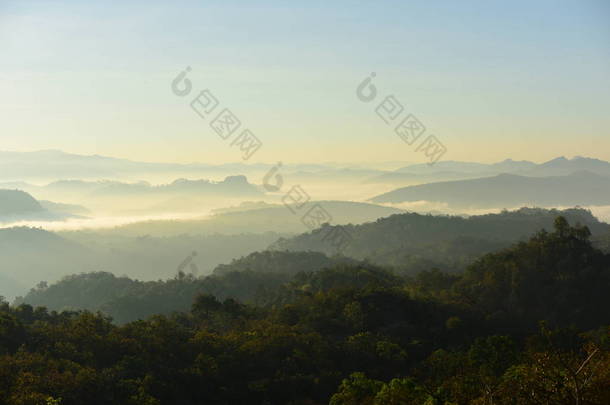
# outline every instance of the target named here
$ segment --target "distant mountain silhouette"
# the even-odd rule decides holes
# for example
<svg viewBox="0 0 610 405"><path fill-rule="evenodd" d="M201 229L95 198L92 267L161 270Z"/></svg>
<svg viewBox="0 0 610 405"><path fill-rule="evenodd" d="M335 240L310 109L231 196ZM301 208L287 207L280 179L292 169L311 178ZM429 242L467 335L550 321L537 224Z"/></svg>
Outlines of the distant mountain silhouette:
<svg viewBox="0 0 610 405"><path fill-rule="evenodd" d="M597 159L577 156L572 159L568 159L562 156L540 164L538 164L528 161L515 161L511 159L507 159L503 161L491 164L454 161L441 161L434 165L422 164L411 165L395 170L399 173L414 173L425 174L443 172L476 173L517 173L533 175L536 173L543 175L563 175L572 173L576 171L586 170L601 174L610 174L610 163Z"/></svg>
<svg viewBox="0 0 610 405"><path fill-rule="evenodd" d="M213 234L217 233L228 234L277 232L288 233L300 233L308 229L301 220L304 215L314 204L318 204L331 215L333 224L361 223L375 220L379 218L398 213L403 211L399 209L367 203L343 201L316 201L305 207L299 212L294 213L284 205L270 204L244 204L240 207L218 210L216 214L210 217L196 220L157 220L134 223L115 228L114 233L129 236L134 236L147 234L160 235L203 234Z"/></svg>
<svg viewBox="0 0 610 405"><path fill-rule="evenodd" d="M423 173L393 172L389 172L370 177L364 180L363 183L368 184L384 184L397 186L409 184L422 184L434 182L458 180L473 178L478 178L482 177L482 173L473 172L469 173L453 171L437 171L439 172Z"/></svg>
<svg viewBox="0 0 610 405"><path fill-rule="evenodd" d="M227 263L231 260L265 248L285 234L269 232L262 234L218 235L203 235L199 234L156 237L144 234L132 237L109 234L102 230L98 231L86 230L75 232L51 232L36 228L20 227L0 229L0 294L11 299L26 292L25 287L30 288L42 281L53 282L66 275L100 270L123 274L142 280L149 280L174 276L179 266L196 251L196 257L192 258L201 274L210 273L219 263ZM193 271L188 262L184 272ZM4 283L4 279L12 281Z"/></svg>
<svg viewBox="0 0 610 405"><path fill-rule="evenodd" d="M68 216L80 217L90 215L91 213L87 208L80 205L70 204L66 204L43 200L38 201L43 208L55 214L61 215Z"/></svg>
<svg viewBox="0 0 610 405"><path fill-rule="evenodd" d="M398 169L393 172L387 172L367 178L364 183L372 183L401 185L410 185L444 181L461 180L476 178L489 177L505 173L533 177L564 176L576 173L580 171L588 171L599 175L610 176L610 163L602 160L583 157L577 157L570 159L560 157L538 164L528 161L517 161L510 159L491 164L453 161L442 161L431 166L427 164L418 164L406 166Z"/></svg>
<svg viewBox="0 0 610 405"><path fill-rule="evenodd" d="M431 165L424 163L411 165L397 169L396 172L402 173L423 174L442 172L478 173L488 171L492 165L473 162L449 161L440 161L433 165Z"/></svg>
<svg viewBox="0 0 610 405"><path fill-rule="evenodd" d="M62 220L68 218L82 215L88 212L86 208L80 206L57 203L49 201L38 201L28 193L20 190L8 190L0 189L0 222L29 221L47 221Z"/></svg>
<svg viewBox="0 0 610 405"><path fill-rule="evenodd" d="M572 159L568 159L564 157L560 157L536 166L529 171L528 175L544 176L555 175L566 175L581 171L587 171L601 175L605 175L610 176L610 163L602 160L583 157L576 157Z"/></svg>
<svg viewBox="0 0 610 405"><path fill-rule="evenodd" d="M116 196L147 195L214 195L232 197L252 197L264 195L261 188L248 182L246 176L239 175L235 176L227 176L224 180L216 182L202 179L198 180L178 179L169 184L155 185L143 181L131 183L107 180L94 181L76 180L58 180L43 186L37 186L25 183L20 186L28 191L39 193L64 193L71 196ZM13 183L5 183L10 185Z"/></svg>
<svg viewBox="0 0 610 405"><path fill-rule="evenodd" d="M525 205L546 206L610 205L610 177L603 176L587 171L579 171L566 176L538 177L529 177L510 174L501 174L496 176L476 179L433 183L406 187L397 189L372 198L371 201L378 203L396 203L420 201L443 202L455 207L476 208L496 208L521 206Z"/></svg>
<svg viewBox="0 0 610 405"><path fill-rule="evenodd" d="M28 193L18 190L0 190L0 217L19 216L29 214L39 214L45 212L44 208Z"/></svg>
<svg viewBox="0 0 610 405"><path fill-rule="evenodd" d="M254 175L262 177L275 164L259 163L231 163L219 164L191 163L185 164L153 162L141 162L97 155L76 155L57 150L43 150L27 152L0 151L0 180L5 182L18 180L43 179L49 180L74 178L77 173L79 178L92 180L111 179L128 179L147 178L160 174L165 178L204 176L210 178L219 178L238 173L245 174L251 177ZM301 173L295 178L322 178L331 176L339 178L364 177L383 172L363 167L358 168L353 165L333 163L324 164L310 163L285 164L281 167L285 173ZM349 166L354 169L343 170Z"/></svg>
<svg viewBox="0 0 610 405"><path fill-rule="evenodd" d="M14 280L20 285L31 286L43 280L53 280L62 275L74 272L80 272L84 270L90 253L83 247L78 244L67 240L51 232L38 229L23 227L0 229L0 254L3 258L0 270L0 276ZM25 292L11 288L7 285L0 285L0 294L8 297Z"/></svg>

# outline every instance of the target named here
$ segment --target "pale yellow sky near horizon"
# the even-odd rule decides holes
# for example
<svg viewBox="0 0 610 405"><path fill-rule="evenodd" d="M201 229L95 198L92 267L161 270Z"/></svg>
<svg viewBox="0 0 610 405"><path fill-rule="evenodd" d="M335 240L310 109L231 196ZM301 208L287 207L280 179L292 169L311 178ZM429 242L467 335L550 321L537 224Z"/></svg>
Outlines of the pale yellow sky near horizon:
<svg viewBox="0 0 610 405"><path fill-rule="evenodd" d="M590 1L559 6L548 0L534 6L526 1L502 5L483 2L469 6L444 3L432 8L422 2L348 5L315 2L297 7L275 2L237 4L186 2L180 7L162 2L116 4L104 1L86 4L67 0L46 2L10 0L0 7L0 111L0 150L28 150L57 149L78 154L96 154L140 161L224 163L242 161L239 151L221 138L188 105L200 90L209 89L220 101L219 109L228 107L264 144L248 162L427 162L426 157L404 142L374 113L377 105L390 94L423 123L448 149L442 160L497 162L508 158L541 162L560 156L586 156L610 161L610 8L602 2ZM171 93L171 81L187 66L191 66L192 93L182 98ZM370 104L356 98L356 87L373 71L379 97ZM419 16L405 25L400 15L409 11Z"/></svg>

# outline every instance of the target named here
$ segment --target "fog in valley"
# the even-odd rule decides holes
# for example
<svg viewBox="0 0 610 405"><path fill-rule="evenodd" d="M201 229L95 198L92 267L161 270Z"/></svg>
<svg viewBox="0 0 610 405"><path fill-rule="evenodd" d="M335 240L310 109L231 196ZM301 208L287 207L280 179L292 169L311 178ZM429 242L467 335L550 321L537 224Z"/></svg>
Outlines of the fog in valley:
<svg viewBox="0 0 610 405"><path fill-rule="evenodd" d="M3 197L0 212L3 264L0 274L3 280L0 294L11 300L23 295L40 282L52 283L72 274L102 271L146 281L173 278L180 272L190 272L199 278L211 274L215 267L255 252L267 250L277 241L314 231L303 219L309 208L318 205L329 215L322 221L331 225L358 225L401 213L418 213L423 215L468 217L517 210L523 207L567 209L577 207L588 210L601 221L608 221L610 212L609 163L589 158L558 159L540 164L508 161L490 165L467 162L441 162L434 166L396 162L369 168L362 164L295 164L174 165L141 163L95 156L80 156L57 151L10 153L10 159L2 163L4 169L0 185ZM502 198L493 186L506 191L508 197ZM20 165L22 177L10 167ZM75 173L88 173L83 179ZM538 182L532 191L530 181ZM329 255L341 253L330 250Z"/></svg>
<svg viewBox="0 0 610 405"><path fill-rule="evenodd" d="M0 0L0 405L609 405L610 395L610 4L607 0L551 1L410 1L344 2L216 1Z"/></svg>

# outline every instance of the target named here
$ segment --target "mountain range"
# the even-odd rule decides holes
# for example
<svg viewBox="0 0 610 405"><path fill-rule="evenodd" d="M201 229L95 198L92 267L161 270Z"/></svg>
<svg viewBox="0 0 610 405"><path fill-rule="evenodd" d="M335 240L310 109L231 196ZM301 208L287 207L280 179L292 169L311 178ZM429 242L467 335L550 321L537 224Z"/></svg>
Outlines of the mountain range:
<svg viewBox="0 0 610 405"><path fill-rule="evenodd" d="M218 164L194 163L185 164L148 162L140 162L97 155L84 155L72 154L57 150L45 150L29 152L18 152L0 151L0 181L8 182L23 181L30 179L74 179L74 173L79 173L79 179L135 179L162 174L167 178L192 177L216 179L238 174L261 177L276 164L255 163L251 164L237 163ZM433 165L423 164L411 164L400 166L400 162L393 162L365 165L361 164L321 163L283 164L282 169L299 181L323 181L333 179L350 180L373 183L418 182L487 177L503 173L508 173L526 176L551 176L566 175L581 170L585 170L602 175L610 175L610 163L597 159L577 156L571 159L560 157L541 163L508 159L495 163L484 163L453 161L440 161ZM394 170L387 170L391 167L399 167Z"/></svg>
<svg viewBox="0 0 610 405"><path fill-rule="evenodd" d="M510 208L524 205L549 207L558 206L573 206L610 205L610 177L587 171L578 171L567 175L543 177L533 177L511 174L502 174L490 177L463 180L439 182L426 184L403 187L371 198L372 203L399 203L421 201L447 203L450 207L469 208Z"/></svg>
<svg viewBox="0 0 610 405"><path fill-rule="evenodd" d="M610 176L610 163L602 160L578 156L571 159L560 157L539 164L529 161L517 161L510 159L491 164L454 161L441 161L433 165L423 164L417 164L405 166L393 171L383 173L366 179L365 183L373 183L399 185L413 185L434 182L469 179L495 176L501 174L512 174L529 177L565 176L581 171L585 171L604 176Z"/></svg>

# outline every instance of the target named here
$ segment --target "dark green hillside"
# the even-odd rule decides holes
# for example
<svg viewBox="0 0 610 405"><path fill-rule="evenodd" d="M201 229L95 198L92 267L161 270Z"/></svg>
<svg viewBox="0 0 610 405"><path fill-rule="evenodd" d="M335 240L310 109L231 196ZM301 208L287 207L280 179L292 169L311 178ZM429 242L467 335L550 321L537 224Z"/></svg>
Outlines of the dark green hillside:
<svg viewBox="0 0 610 405"><path fill-rule="evenodd" d="M524 239L541 229L552 229L554 219L559 215L563 215L572 223L588 226L595 238L610 234L610 225L598 221L589 211L582 209L555 210L524 208L519 210L471 217L421 215L416 213L398 214L360 225L347 225L342 227L352 239L341 253L358 260L367 259L376 264L391 266L413 273L436 266L448 270L460 270L483 254L508 246L516 241ZM325 237L331 228L315 230L289 239L284 238L275 243L272 248L278 250L303 251L318 251L331 255L337 252L335 248Z"/></svg>
<svg viewBox="0 0 610 405"><path fill-rule="evenodd" d="M183 311L118 325L101 313L67 311L58 313L24 304L11 306L0 301L0 399L8 405L69 405L118 403L132 405L266 404L339 405L560 404L606 405L610 399L610 348L608 340L610 317L610 257L591 246L588 227L572 226L561 216L549 232L538 232L528 240L480 258L462 276L427 270L414 278L403 278L377 267L361 264L339 265L282 279L278 273L236 272L200 279L182 275L168 281L143 283L106 274L90 274L68 278L50 287L42 285L26 299L50 300L71 297L85 303L104 296L116 298L106 306L123 318L138 319L147 314ZM240 291L249 305L226 297ZM254 288L264 291L258 304L251 299ZM262 255L247 259L254 262L275 257ZM298 267L304 258L297 256Z"/></svg>

